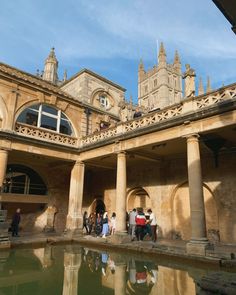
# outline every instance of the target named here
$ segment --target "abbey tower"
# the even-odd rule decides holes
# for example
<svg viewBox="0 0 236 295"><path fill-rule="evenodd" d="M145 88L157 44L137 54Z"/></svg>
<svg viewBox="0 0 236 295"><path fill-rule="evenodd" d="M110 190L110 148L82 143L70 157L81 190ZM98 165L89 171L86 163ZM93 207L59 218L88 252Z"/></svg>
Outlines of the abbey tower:
<svg viewBox="0 0 236 295"><path fill-rule="evenodd" d="M138 72L138 104L143 107L149 110L160 108L161 109L168 106L179 102L183 96L182 87L182 77L181 64L179 56L176 50L173 64L168 64L166 59L166 55L165 48L162 42L159 49L158 60L158 65L156 65L151 69L145 72L144 65L141 59Z"/></svg>

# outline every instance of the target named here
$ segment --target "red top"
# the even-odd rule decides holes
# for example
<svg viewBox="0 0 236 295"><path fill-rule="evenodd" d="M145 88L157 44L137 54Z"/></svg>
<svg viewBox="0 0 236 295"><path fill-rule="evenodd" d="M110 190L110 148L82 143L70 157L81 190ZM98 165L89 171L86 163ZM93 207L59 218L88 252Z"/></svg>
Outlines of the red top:
<svg viewBox="0 0 236 295"><path fill-rule="evenodd" d="M136 220L136 225L138 225L142 226L146 225L146 220L145 215L142 215L138 214L137 216L136 214L135 222Z"/></svg>

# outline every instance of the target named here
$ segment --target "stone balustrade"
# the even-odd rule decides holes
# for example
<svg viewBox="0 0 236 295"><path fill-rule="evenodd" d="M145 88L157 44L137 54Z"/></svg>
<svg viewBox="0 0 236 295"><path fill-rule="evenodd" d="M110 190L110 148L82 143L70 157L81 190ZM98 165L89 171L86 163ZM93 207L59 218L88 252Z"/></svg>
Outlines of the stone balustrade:
<svg viewBox="0 0 236 295"><path fill-rule="evenodd" d="M114 137L144 128L185 115L198 112L222 102L225 101L231 100L236 97L236 86L234 83L233 85L219 89L218 91L213 91L207 94L182 100L182 102L161 110L151 112L140 117L126 122L122 122L113 127L85 136L80 139L66 135L57 133L56 132L21 123L16 123L15 131L21 135L41 140L74 147L78 147L82 148Z"/></svg>
<svg viewBox="0 0 236 295"><path fill-rule="evenodd" d="M236 97L236 84L230 87L224 88L220 91L211 92L207 94L187 99L184 99L181 103L173 105L167 108L157 111L151 112L133 120L121 123L118 123L116 127L109 128L82 138L81 140L80 147L82 147L113 137L140 129L148 127L164 121L170 120L177 117L180 117L189 113L194 113L210 107L224 101L230 100Z"/></svg>
<svg viewBox="0 0 236 295"><path fill-rule="evenodd" d="M50 130L39 128L34 126L21 123L16 123L15 128L15 130L18 134L26 136L31 138L35 138L41 140L55 143L69 146L76 147L78 146L78 140L77 138L62 134Z"/></svg>

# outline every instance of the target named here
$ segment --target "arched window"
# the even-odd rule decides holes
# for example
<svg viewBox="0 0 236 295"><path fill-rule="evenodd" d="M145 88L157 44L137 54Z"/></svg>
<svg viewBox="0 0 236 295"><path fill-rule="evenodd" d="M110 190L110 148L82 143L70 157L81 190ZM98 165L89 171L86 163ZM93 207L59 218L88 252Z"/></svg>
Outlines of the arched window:
<svg viewBox="0 0 236 295"><path fill-rule="evenodd" d="M30 168L23 165L13 164L7 166L6 176L3 184L2 191L4 193L25 194L42 195L46 195L47 193L47 188L42 179L35 171Z"/></svg>
<svg viewBox="0 0 236 295"><path fill-rule="evenodd" d="M53 107L43 104L39 104L28 107L17 117L17 122L22 123L23 123L35 126L39 128L44 128L56 131L56 132L65 134L69 135L73 135L73 130L70 122L63 112L60 111L62 110L58 110Z"/></svg>
<svg viewBox="0 0 236 295"><path fill-rule="evenodd" d="M107 96L108 95L102 94L100 94L99 97L100 106L105 109L106 109L106 110L110 108L110 102Z"/></svg>

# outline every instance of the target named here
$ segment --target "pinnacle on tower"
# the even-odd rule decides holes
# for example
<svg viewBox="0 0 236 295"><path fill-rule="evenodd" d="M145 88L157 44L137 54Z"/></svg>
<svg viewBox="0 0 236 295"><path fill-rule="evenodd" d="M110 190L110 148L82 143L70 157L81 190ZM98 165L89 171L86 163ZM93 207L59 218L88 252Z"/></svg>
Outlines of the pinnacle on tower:
<svg viewBox="0 0 236 295"><path fill-rule="evenodd" d="M63 81L64 83L67 79L67 70L64 70Z"/></svg>
<svg viewBox="0 0 236 295"><path fill-rule="evenodd" d="M158 62L159 66L161 65L165 65L166 63L166 54L163 42L161 42L159 50L158 58Z"/></svg>
<svg viewBox="0 0 236 295"><path fill-rule="evenodd" d="M144 70L144 66L142 58L141 57L139 64L139 70Z"/></svg>
<svg viewBox="0 0 236 295"><path fill-rule="evenodd" d="M161 42L159 50L159 57L161 55L165 55L166 57L166 54L163 42Z"/></svg>
<svg viewBox="0 0 236 295"><path fill-rule="evenodd" d="M210 79L209 75L207 78L207 90L206 91L207 93L212 91Z"/></svg>
<svg viewBox="0 0 236 295"><path fill-rule="evenodd" d="M138 70L138 81L141 82L144 78L145 74L144 65L142 59L140 59Z"/></svg>
<svg viewBox="0 0 236 295"><path fill-rule="evenodd" d="M199 80L198 95L203 95L204 93L204 89L202 79L200 76Z"/></svg>
<svg viewBox="0 0 236 295"><path fill-rule="evenodd" d="M182 63L180 61L180 59L177 49L175 52L174 63L174 65Z"/></svg>

